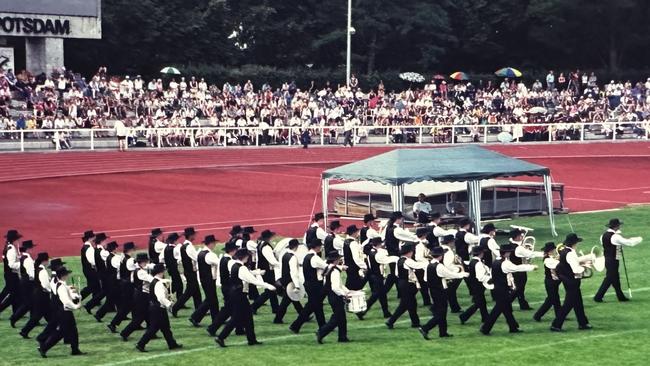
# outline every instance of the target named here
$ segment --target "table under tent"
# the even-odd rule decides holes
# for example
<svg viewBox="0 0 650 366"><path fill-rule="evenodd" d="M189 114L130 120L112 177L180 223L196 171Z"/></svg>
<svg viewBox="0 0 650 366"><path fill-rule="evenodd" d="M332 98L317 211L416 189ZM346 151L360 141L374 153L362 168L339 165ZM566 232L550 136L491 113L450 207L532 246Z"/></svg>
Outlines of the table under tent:
<svg viewBox="0 0 650 366"><path fill-rule="evenodd" d="M327 170L322 173L322 196L323 210L327 219L329 203L330 182L335 181L356 182L356 186L367 185L370 192L378 183L389 187L392 210L404 212L404 199L406 187L420 182L461 183L466 184L468 207L468 215L475 224L478 232L481 226L481 197L482 185L490 185L496 178L529 177L541 177L546 209L549 217L551 232L556 236L553 207L553 188L550 176L550 170L546 167L511 157L477 146L464 146L458 147L419 149L398 149L366 159Z"/></svg>

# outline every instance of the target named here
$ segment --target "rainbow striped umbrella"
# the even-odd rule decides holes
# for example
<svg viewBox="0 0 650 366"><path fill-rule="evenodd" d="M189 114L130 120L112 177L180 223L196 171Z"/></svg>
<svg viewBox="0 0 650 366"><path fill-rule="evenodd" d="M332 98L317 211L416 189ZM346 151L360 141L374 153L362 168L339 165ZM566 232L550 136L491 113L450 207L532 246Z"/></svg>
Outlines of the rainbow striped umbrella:
<svg viewBox="0 0 650 366"><path fill-rule="evenodd" d="M466 73L462 72L458 71L460 72L455 72L450 75L450 77L451 79L463 81L464 80L469 80L469 76Z"/></svg>
<svg viewBox="0 0 650 366"><path fill-rule="evenodd" d="M507 77L511 78L520 77L522 76L522 73L518 70L514 68L509 67L505 67L496 71L495 74L496 75L500 77Z"/></svg>

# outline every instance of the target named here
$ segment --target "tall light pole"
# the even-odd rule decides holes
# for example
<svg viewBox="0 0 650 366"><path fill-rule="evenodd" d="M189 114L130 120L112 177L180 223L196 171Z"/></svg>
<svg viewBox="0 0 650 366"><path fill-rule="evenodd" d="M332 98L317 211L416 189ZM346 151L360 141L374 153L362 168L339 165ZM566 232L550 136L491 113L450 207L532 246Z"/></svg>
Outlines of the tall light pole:
<svg viewBox="0 0 650 366"><path fill-rule="evenodd" d="M349 88L350 83L351 71L351 37L354 30L352 27L352 0L348 0L347 26L347 40L346 63L346 84Z"/></svg>

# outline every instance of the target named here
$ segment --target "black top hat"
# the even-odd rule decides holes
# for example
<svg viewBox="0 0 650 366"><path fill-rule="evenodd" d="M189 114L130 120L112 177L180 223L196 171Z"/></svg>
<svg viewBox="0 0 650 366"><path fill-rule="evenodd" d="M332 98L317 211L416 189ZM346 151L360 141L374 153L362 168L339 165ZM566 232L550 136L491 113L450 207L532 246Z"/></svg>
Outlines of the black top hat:
<svg viewBox="0 0 650 366"><path fill-rule="evenodd" d="M135 260L137 263L141 263L144 262L149 261L149 258L147 253L138 253L136 256Z"/></svg>
<svg viewBox="0 0 650 366"><path fill-rule="evenodd" d="M623 225L623 221L621 221L617 218L613 218L612 220L611 218L606 226L610 228L614 228L619 227L622 225Z"/></svg>
<svg viewBox="0 0 650 366"><path fill-rule="evenodd" d="M310 249L315 249L313 248L321 247L323 244L322 240L318 239L315 239L308 243L307 242L307 247Z"/></svg>
<svg viewBox="0 0 650 366"><path fill-rule="evenodd" d="M238 234L242 232L242 228L241 225L233 225L229 233L229 235L233 236Z"/></svg>
<svg viewBox="0 0 650 366"><path fill-rule="evenodd" d="M441 214L438 212L433 212L435 213L431 213L430 212L429 217L431 220L435 220L441 218Z"/></svg>
<svg viewBox="0 0 650 366"><path fill-rule="evenodd" d="M299 242L297 239L292 239L287 243L288 248L293 249L299 246L300 243Z"/></svg>
<svg viewBox="0 0 650 366"><path fill-rule="evenodd" d="M459 227L461 227L461 228L468 225L471 225L472 221L468 218L462 218L459 222Z"/></svg>
<svg viewBox="0 0 650 366"><path fill-rule="evenodd" d="M364 223L368 223L368 222L376 220L376 217L371 213L369 213L364 215L363 220Z"/></svg>
<svg viewBox="0 0 650 366"><path fill-rule="evenodd" d="M565 239L564 244L570 246L578 243L583 241L583 239L579 237L578 236L578 235L574 233L571 233L567 235Z"/></svg>
<svg viewBox="0 0 650 366"><path fill-rule="evenodd" d="M556 249L556 246L554 242L547 242L542 249L543 252L548 252L553 250Z"/></svg>
<svg viewBox="0 0 650 366"><path fill-rule="evenodd" d="M514 239L521 235L525 234L524 233L522 230L515 228L513 228L510 232L509 234L511 239Z"/></svg>
<svg viewBox="0 0 650 366"><path fill-rule="evenodd" d="M151 271L151 275L154 276L158 274L163 273L165 270L166 269L164 264L162 264L158 263L160 264L155 264L152 270Z"/></svg>
<svg viewBox="0 0 650 366"><path fill-rule="evenodd" d="M151 230L151 235L152 237L156 237L162 234L163 233L162 229L158 228L155 228Z"/></svg>
<svg viewBox="0 0 650 366"><path fill-rule="evenodd" d="M55 271L60 267L61 267L66 264L63 262L61 258L55 258L51 260L49 264L49 268Z"/></svg>
<svg viewBox="0 0 650 366"><path fill-rule="evenodd" d="M455 236L453 235L445 235L440 239L441 243L450 243L455 241Z"/></svg>
<svg viewBox="0 0 650 366"><path fill-rule="evenodd" d="M411 244L404 244L401 248L399 253L401 254L399 255L403 255L414 251L413 245Z"/></svg>
<svg viewBox="0 0 650 366"><path fill-rule="evenodd" d="M484 225L481 231L481 232L485 234L489 234L491 232L496 231L496 228L494 224L492 223L487 223L489 224Z"/></svg>
<svg viewBox="0 0 650 366"><path fill-rule="evenodd" d="M431 255L435 257L436 256L443 256L444 254L448 249L440 247L441 246L437 246L431 249Z"/></svg>
<svg viewBox="0 0 650 366"><path fill-rule="evenodd" d="M45 261L49 260L49 256L47 252L41 252L37 254L35 262L37 262L41 263Z"/></svg>
<svg viewBox="0 0 650 366"><path fill-rule="evenodd" d="M346 234L348 235L352 235L358 232L359 230L359 228L355 225L351 225L346 228Z"/></svg>
<svg viewBox="0 0 650 366"><path fill-rule="evenodd" d="M9 230L8 230L6 235L5 236L7 242L12 243L17 240L21 238L22 236L17 230L13 229Z"/></svg>
<svg viewBox="0 0 650 366"><path fill-rule="evenodd" d="M86 230L83 235L82 240L85 241L89 240L89 239L94 237L95 235L93 231L94 230Z"/></svg>
<svg viewBox="0 0 650 366"><path fill-rule="evenodd" d="M196 232L194 228L195 227L188 227L184 229L183 235L187 238L197 233Z"/></svg>
<svg viewBox="0 0 650 366"><path fill-rule="evenodd" d="M315 214L314 215L312 220L314 221L318 221L323 220L325 216L324 217L324 213L320 212Z"/></svg>
<svg viewBox="0 0 650 366"><path fill-rule="evenodd" d="M244 258L250 256L250 252L246 249L238 249L234 255L234 258L239 260Z"/></svg>
<svg viewBox="0 0 650 366"><path fill-rule="evenodd" d="M118 248L119 246L116 241L110 241L106 246L106 250L110 252Z"/></svg>
<svg viewBox="0 0 650 366"><path fill-rule="evenodd" d="M416 236L419 237L423 237L427 235L430 231L428 228L424 227L421 227L416 229Z"/></svg>
<svg viewBox="0 0 650 366"><path fill-rule="evenodd" d="M341 227L342 226L339 220L333 220L335 221L331 221L329 225L330 230L335 230Z"/></svg>
<svg viewBox="0 0 650 366"><path fill-rule="evenodd" d="M166 241L168 243L173 243L178 240L180 236L179 235L178 233L172 233L167 236Z"/></svg>
<svg viewBox="0 0 650 366"><path fill-rule="evenodd" d="M235 251L239 248L234 241L228 241L225 245L223 249L224 252L228 252Z"/></svg>
<svg viewBox="0 0 650 366"><path fill-rule="evenodd" d="M261 232L260 237L263 240L268 240L272 238L272 237L276 235L276 233L270 230L266 229Z"/></svg>
<svg viewBox="0 0 650 366"><path fill-rule="evenodd" d="M32 248L36 246L33 242L32 240L26 240L21 243L21 251L23 250L27 250Z"/></svg>
<svg viewBox="0 0 650 366"><path fill-rule="evenodd" d="M476 245L472 247L471 255L476 256L484 252L485 251L485 247L479 246L481 245Z"/></svg>
<svg viewBox="0 0 650 366"><path fill-rule="evenodd" d="M516 245L508 243L508 244L501 245L499 249L501 253L511 252L515 251L516 247Z"/></svg>
<svg viewBox="0 0 650 366"><path fill-rule="evenodd" d="M136 249L136 245L132 242L128 242L123 244L123 251L125 252Z"/></svg>
<svg viewBox="0 0 650 366"><path fill-rule="evenodd" d="M253 226L246 226L248 227L244 227L242 231L246 234L251 234L256 232L256 231Z"/></svg>
<svg viewBox="0 0 650 366"><path fill-rule="evenodd" d="M68 274L72 273L72 271L68 270L66 267L62 266L57 269L56 270L56 275L59 279Z"/></svg>
<svg viewBox="0 0 650 366"><path fill-rule="evenodd" d="M394 220L398 219L403 218L403 216L402 212L398 211L396 211L392 213L390 218L392 219L390 220Z"/></svg>
<svg viewBox="0 0 650 366"><path fill-rule="evenodd" d="M212 234L205 236L204 240L203 241L204 244L211 244L217 242L217 241L216 237Z"/></svg>
<svg viewBox="0 0 650 366"><path fill-rule="evenodd" d="M95 243L100 243L105 240L109 238L108 237L105 233L101 232L103 233L97 233L95 236L95 240L94 238Z"/></svg>
<svg viewBox="0 0 650 366"><path fill-rule="evenodd" d="M328 251L326 258L326 260L328 263L336 261L340 259L341 257L341 256L338 251L334 250L333 250L329 252Z"/></svg>

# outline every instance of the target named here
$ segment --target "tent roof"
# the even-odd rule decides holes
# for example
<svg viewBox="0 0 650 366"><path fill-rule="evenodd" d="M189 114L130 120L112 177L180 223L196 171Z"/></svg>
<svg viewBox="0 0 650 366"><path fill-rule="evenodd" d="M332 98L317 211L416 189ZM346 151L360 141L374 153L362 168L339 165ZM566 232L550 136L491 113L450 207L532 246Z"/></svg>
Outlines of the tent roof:
<svg viewBox="0 0 650 366"><path fill-rule="evenodd" d="M364 180L396 185L425 181L457 182L519 176L542 176L550 174L550 170L546 167L503 155L499 153L476 146L421 149L398 149L363 160L327 170L322 175L323 179Z"/></svg>

